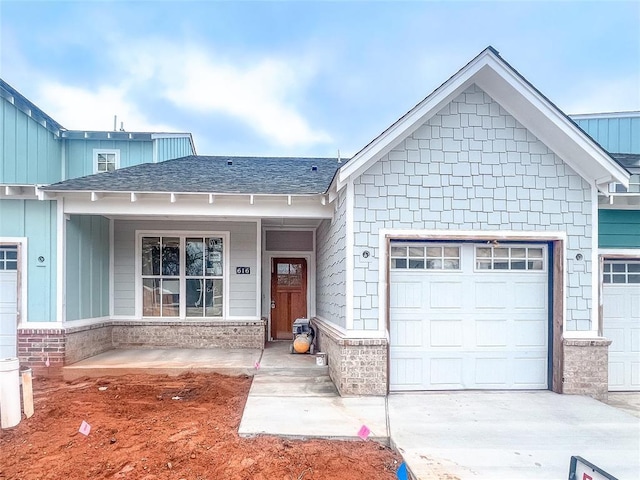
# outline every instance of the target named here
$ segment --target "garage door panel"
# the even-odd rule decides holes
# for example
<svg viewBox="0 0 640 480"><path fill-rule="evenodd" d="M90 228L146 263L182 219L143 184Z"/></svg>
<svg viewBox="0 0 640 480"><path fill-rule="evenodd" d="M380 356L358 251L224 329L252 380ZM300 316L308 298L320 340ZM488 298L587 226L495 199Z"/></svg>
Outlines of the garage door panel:
<svg viewBox="0 0 640 480"><path fill-rule="evenodd" d="M458 271L410 270L392 269L390 275L390 390L506 389L515 388L547 388L548 296L547 272L491 271L475 271L474 244L461 245L462 269ZM528 291L534 299L526 298Z"/></svg>
<svg viewBox="0 0 640 480"><path fill-rule="evenodd" d="M429 362L430 369L429 370L430 374L429 383L442 389L458 389L462 387L463 383L462 374L463 360L460 358L445 358L431 358Z"/></svg>
<svg viewBox="0 0 640 480"><path fill-rule="evenodd" d="M403 308L416 308L418 309L422 307L423 286L422 282L393 282L390 286L390 308L402 307Z"/></svg>
<svg viewBox="0 0 640 480"><path fill-rule="evenodd" d="M609 390L616 391L640 391L640 287L634 274L640 264L640 260L626 259L612 259L604 261L603 284L603 335L612 341L609 347Z"/></svg>
<svg viewBox="0 0 640 480"><path fill-rule="evenodd" d="M494 282L478 283L474 283L474 290L475 294L474 301L474 309L486 309L499 310L506 309L508 305L508 297L504 294L507 287L506 282L492 281Z"/></svg>
<svg viewBox="0 0 640 480"><path fill-rule="evenodd" d="M507 381L508 359L505 355L501 357L485 358L475 358L472 362L472 368L469 370L475 373L474 382L478 387L492 388L505 388L507 385Z"/></svg>
<svg viewBox="0 0 640 480"><path fill-rule="evenodd" d="M487 321L475 321L476 333L475 344L480 347L486 346L491 347L495 346L506 347L507 345L507 340L508 326L506 320L491 320Z"/></svg>
<svg viewBox="0 0 640 480"><path fill-rule="evenodd" d="M640 361L636 360L631 362L631 387L636 390L640 390Z"/></svg>
<svg viewBox="0 0 640 480"><path fill-rule="evenodd" d="M431 347L461 347L463 344L463 332L462 328L463 322L460 320L432 320L428 324L430 335L428 345Z"/></svg>
<svg viewBox="0 0 640 480"><path fill-rule="evenodd" d="M542 311L546 312L547 308L548 290L548 286L546 283L536 282L528 282L518 281L514 283L512 290L513 294L513 307L518 310L523 309Z"/></svg>
<svg viewBox="0 0 640 480"><path fill-rule="evenodd" d="M464 286L462 281L433 281L429 283L429 295L427 296L428 306L431 310L446 309L459 310L461 307L460 299L462 298L464 291Z"/></svg>
<svg viewBox="0 0 640 480"><path fill-rule="evenodd" d="M399 357L395 356L390 362L390 373L393 380L392 386L396 389L403 390L420 390L423 384L423 369L422 371L423 360L422 356L406 357Z"/></svg>
<svg viewBox="0 0 640 480"><path fill-rule="evenodd" d="M17 352L17 270L0 270L0 358L16 357ZM6 247L3 252L7 251Z"/></svg>
<svg viewBox="0 0 640 480"><path fill-rule="evenodd" d="M539 320L519 320L515 319L516 326L514 329L514 344L518 347L543 347L546 352L546 347L548 339L548 331L546 322L543 322Z"/></svg>
<svg viewBox="0 0 640 480"><path fill-rule="evenodd" d="M390 334L396 339L394 344L400 347L408 347L412 346L419 347L423 344L422 336L423 328L421 319L410 320L407 319L394 322L391 326Z"/></svg>

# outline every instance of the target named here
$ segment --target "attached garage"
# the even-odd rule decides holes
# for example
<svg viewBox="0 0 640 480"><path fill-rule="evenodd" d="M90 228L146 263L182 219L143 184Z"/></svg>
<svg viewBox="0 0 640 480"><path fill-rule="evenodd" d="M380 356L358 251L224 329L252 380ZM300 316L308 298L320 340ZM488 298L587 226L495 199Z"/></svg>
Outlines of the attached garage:
<svg viewBox="0 0 640 480"><path fill-rule="evenodd" d="M0 245L0 358L4 358L15 357L17 353L17 279L17 246L12 246Z"/></svg>
<svg viewBox="0 0 640 480"><path fill-rule="evenodd" d="M469 243L444 243L405 241L392 241L390 247L389 301L390 335L390 391L476 389L549 389L549 328L550 296L549 249L546 243L525 244Z"/></svg>
<svg viewBox="0 0 640 480"><path fill-rule="evenodd" d="M609 391L640 391L640 259L611 259L605 261L603 267L603 314L604 336L612 341L609 350Z"/></svg>

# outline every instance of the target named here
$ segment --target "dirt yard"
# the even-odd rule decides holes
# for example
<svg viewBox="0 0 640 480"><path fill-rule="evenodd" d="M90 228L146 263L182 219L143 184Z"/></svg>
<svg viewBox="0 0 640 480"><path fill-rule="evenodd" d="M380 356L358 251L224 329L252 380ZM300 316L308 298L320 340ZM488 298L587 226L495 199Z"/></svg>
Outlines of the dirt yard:
<svg viewBox="0 0 640 480"><path fill-rule="evenodd" d="M237 431L251 381L248 377L227 377L214 374L190 374L178 377L134 375L96 379L84 379L70 383L44 378L34 378L35 415L24 420L15 428L0 431L0 480L39 479L160 479L185 480L208 479L303 480L321 479L360 480L394 479L401 458L388 448L371 441L350 442L317 440L297 441L273 437L239 438ZM84 420L91 428L87 437L78 431Z"/></svg>

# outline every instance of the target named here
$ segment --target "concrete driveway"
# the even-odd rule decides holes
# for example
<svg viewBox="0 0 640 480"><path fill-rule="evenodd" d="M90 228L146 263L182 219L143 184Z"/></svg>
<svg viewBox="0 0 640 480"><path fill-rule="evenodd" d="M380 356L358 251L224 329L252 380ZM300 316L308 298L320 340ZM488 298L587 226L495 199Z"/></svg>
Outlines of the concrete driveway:
<svg viewBox="0 0 640 480"><path fill-rule="evenodd" d="M557 394L547 391L533 392L461 392L402 394L393 394L388 397L388 410L391 441L401 452L414 476L419 479L556 479L568 479L570 457L575 454L580 456L621 480L640 478L640 419L624 411L587 397Z"/></svg>

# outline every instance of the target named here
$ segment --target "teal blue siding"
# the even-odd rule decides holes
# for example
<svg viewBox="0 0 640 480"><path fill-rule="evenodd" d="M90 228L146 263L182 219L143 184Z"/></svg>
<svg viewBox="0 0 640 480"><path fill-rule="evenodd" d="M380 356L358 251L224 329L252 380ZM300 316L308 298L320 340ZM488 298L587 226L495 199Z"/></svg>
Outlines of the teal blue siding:
<svg viewBox="0 0 640 480"><path fill-rule="evenodd" d="M109 220L99 216L83 216L73 215L66 224L66 320L74 320L109 316Z"/></svg>
<svg viewBox="0 0 640 480"><path fill-rule="evenodd" d="M599 248L640 248L640 210L614 210L604 209L599 211Z"/></svg>
<svg viewBox="0 0 640 480"><path fill-rule="evenodd" d="M147 141L105 140L94 140L88 139L84 140L72 139L67 139L67 179L80 177L93 174L94 168L93 149L99 149L120 150L120 168L127 167L144 163L153 163L153 145L151 140Z"/></svg>
<svg viewBox="0 0 640 480"><path fill-rule="evenodd" d="M2 157L0 164L0 183L11 184L43 184L54 183L61 180L62 170L62 141L46 128L10 103L2 97L0 112L0 153Z"/></svg>
<svg viewBox="0 0 640 480"><path fill-rule="evenodd" d="M631 153L640 154L640 116L634 117L596 118L581 119L579 118L573 120L593 138L606 150L612 153Z"/></svg>
<svg viewBox="0 0 640 480"><path fill-rule="evenodd" d="M181 138L159 138L155 140L157 147L157 161L159 162L171 159L179 158L195 154L189 137L183 137Z"/></svg>
<svg viewBox="0 0 640 480"><path fill-rule="evenodd" d="M2 199L0 203L0 237L27 237L27 282L28 322L48 322L56 320L56 274L57 270L56 255L57 238L56 233L56 201L20 200L8 200ZM43 262L37 261L40 256L44 258Z"/></svg>

